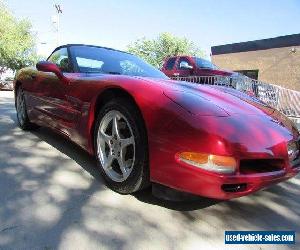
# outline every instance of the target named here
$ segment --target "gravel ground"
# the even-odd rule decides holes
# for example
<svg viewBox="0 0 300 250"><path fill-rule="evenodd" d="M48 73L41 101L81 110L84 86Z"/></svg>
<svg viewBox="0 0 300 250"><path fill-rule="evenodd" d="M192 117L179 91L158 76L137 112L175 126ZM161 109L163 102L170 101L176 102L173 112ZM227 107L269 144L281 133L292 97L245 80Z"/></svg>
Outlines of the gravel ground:
<svg viewBox="0 0 300 250"><path fill-rule="evenodd" d="M24 132L17 127L15 110L13 103L13 92L0 92L0 249L231 249L299 249L300 237L300 176L249 196L224 202L217 202L204 198L191 202L169 202L158 200L151 195L151 189L135 195L119 195L106 188L96 167L94 159L78 147L47 129L42 128L34 132ZM296 230L296 245L224 245L224 230Z"/></svg>

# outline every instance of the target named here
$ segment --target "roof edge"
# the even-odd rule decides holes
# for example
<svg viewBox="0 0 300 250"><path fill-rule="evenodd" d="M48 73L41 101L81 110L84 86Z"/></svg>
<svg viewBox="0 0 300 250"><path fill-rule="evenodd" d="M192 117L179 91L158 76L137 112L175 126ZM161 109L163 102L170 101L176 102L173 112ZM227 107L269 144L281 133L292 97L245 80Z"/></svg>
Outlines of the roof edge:
<svg viewBox="0 0 300 250"><path fill-rule="evenodd" d="M111 50L124 53L131 54L131 53L125 51L119 50L112 48L102 46L87 44L65 44L61 45L55 48L53 52L52 53L57 50L61 48L69 47L74 46L82 46L93 47L100 48L104 49Z"/></svg>
<svg viewBox="0 0 300 250"><path fill-rule="evenodd" d="M211 49L212 55L216 55L234 53L253 51L260 50L265 50L267 49L278 48L296 46L300 46L300 34L293 34L291 35L281 36L273 38L263 39L237 43L228 44L216 46L212 46Z"/></svg>

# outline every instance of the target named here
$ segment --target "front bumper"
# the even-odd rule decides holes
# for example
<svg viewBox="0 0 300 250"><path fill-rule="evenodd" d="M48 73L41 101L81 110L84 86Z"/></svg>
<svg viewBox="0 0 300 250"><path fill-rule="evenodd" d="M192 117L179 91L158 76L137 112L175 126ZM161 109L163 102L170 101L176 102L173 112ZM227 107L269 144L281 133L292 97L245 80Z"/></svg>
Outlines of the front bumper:
<svg viewBox="0 0 300 250"><path fill-rule="evenodd" d="M252 174L234 174L230 175L220 174L205 171L189 165L183 162L178 162L180 168L185 169L181 172L180 179L173 188L196 195L225 200L243 196L252 193L269 186L286 180L295 176L300 172L300 162L296 165L292 167L290 166L278 171Z"/></svg>
<svg viewBox="0 0 300 250"><path fill-rule="evenodd" d="M157 131L149 135L150 176L152 181L177 190L201 196L219 199L229 199L246 195L252 193L268 186L288 179L300 172L300 163L292 167L289 163L287 146L289 141L298 140L299 134L297 131L287 119L283 119L277 111L271 114L249 115L233 114L227 117L203 116L192 115L182 112L180 117L172 120L168 127ZM227 156L234 157L238 162L237 171L233 174L223 174L210 172L195 166L183 162L176 158L176 155L182 152L195 152L223 156ZM282 160L284 165L270 171L262 165L262 169L256 169L259 167L254 164L255 168L245 174L239 163L244 160L266 160L264 159Z"/></svg>

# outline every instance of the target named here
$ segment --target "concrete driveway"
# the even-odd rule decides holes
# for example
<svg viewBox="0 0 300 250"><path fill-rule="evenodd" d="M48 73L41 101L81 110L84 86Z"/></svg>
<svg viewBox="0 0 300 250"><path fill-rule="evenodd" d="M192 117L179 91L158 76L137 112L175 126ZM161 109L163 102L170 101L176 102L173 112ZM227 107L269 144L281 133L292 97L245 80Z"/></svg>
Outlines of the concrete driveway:
<svg viewBox="0 0 300 250"><path fill-rule="evenodd" d="M12 92L0 92L0 249L273 249L299 249L300 237L300 176L250 196L219 203L206 199L199 199L198 201L181 203L161 201L152 197L150 189L136 195L119 195L106 188L97 169L93 158L73 144L45 128L32 132L23 132L17 125ZM224 245L224 230L296 230L296 245Z"/></svg>

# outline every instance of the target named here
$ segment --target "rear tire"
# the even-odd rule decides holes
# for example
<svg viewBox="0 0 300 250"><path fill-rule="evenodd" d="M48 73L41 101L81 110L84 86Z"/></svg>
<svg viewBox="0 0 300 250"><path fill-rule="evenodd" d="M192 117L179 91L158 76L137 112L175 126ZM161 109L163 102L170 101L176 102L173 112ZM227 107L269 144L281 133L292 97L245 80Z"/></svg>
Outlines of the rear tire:
<svg viewBox="0 0 300 250"><path fill-rule="evenodd" d="M144 124L140 114L134 104L130 101L124 98L119 98L108 101L99 112L95 125L94 136L94 145L97 162L102 175L106 182L107 186L118 193L127 194L133 193L150 185L149 174L147 137Z"/></svg>
<svg viewBox="0 0 300 250"><path fill-rule="evenodd" d="M15 104L17 113L17 117L18 123L20 128L24 130L32 130L38 128L38 126L30 122L29 118L28 118L26 102L25 101L24 92L21 86L17 88L16 99Z"/></svg>

